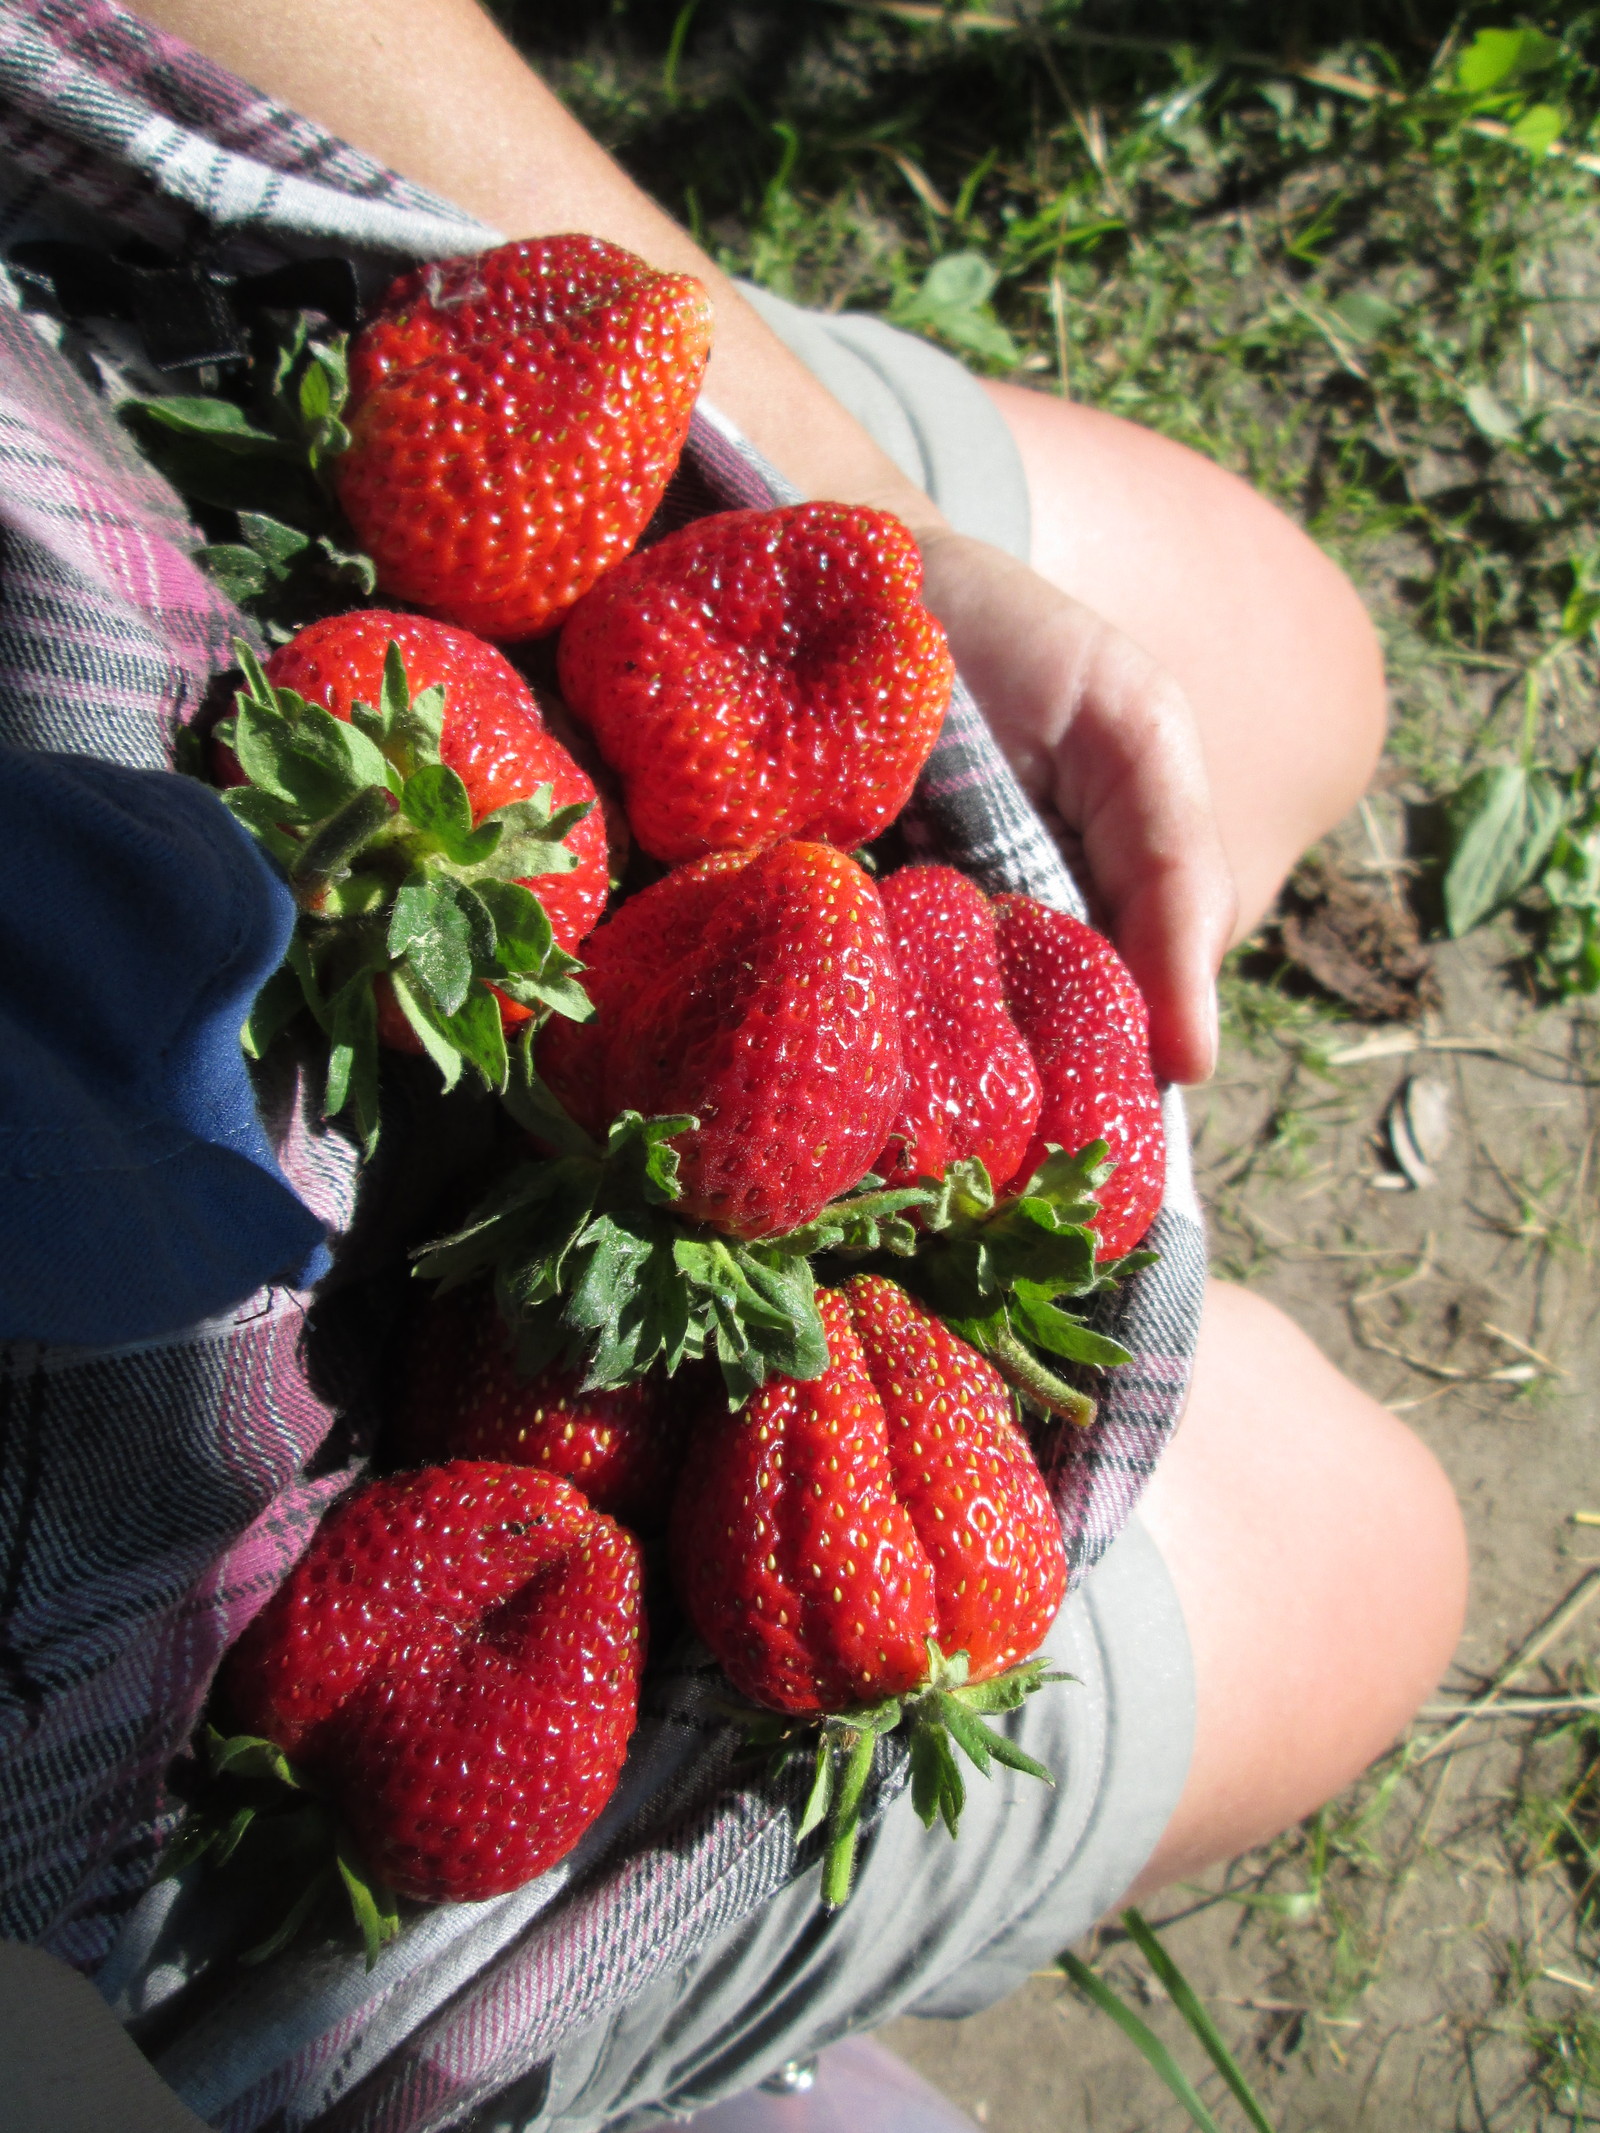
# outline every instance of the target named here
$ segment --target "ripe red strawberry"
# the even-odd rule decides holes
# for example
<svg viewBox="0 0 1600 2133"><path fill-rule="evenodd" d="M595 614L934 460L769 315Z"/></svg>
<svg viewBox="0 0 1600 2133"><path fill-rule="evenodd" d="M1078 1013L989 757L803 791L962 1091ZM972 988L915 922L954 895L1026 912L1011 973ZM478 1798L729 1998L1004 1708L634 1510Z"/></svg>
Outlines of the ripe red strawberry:
<svg viewBox="0 0 1600 2133"><path fill-rule="evenodd" d="M609 573L569 616L558 647L562 691L621 780L629 821L642 847L672 863L720 850L755 849L787 839L821 840L848 850L872 838L902 810L937 735L954 671L943 632L921 603L921 562L910 531L888 513L832 503L810 503L773 511L737 511L700 519Z"/></svg>
<svg viewBox="0 0 1600 2133"><path fill-rule="evenodd" d="M638 1543L558 1478L514 1466L461 1462L366 1484L342 1500L322 1523L305 1557L240 1639L224 1666L224 1691L244 1729L274 1741L340 1806L368 1866L400 1894L433 1901L476 1901L519 1886L565 1855L612 1795L635 1721L642 1659L641 1563Z"/></svg>
<svg viewBox="0 0 1600 2133"><path fill-rule="evenodd" d="M680 454L710 347L712 311L703 285L686 274L659 274L632 254L595 236L561 235L504 245L481 255L423 266L398 279L350 350L349 447L335 463L339 498L386 591L496 640L511 641L548 632L598 577L628 554L655 509Z"/></svg>
<svg viewBox="0 0 1600 2133"><path fill-rule="evenodd" d="M951 1161L974 1156L982 1160L996 1189L1012 1179L1029 1143L1042 1100L1038 1075L1026 1043L1007 1011L992 918L987 900L975 884L949 866L920 865L901 869L879 884L899 970L907 1093L888 1143L874 1167L891 1184L943 1177Z"/></svg>
<svg viewBox="0 0 1600 2133"><path fill-rule="evenodd" d="M439 1293L422 1313L408 1342L400 1421L401 1456L415 1461L487 1460L537 1468L569 1481L598 1509L639 1533L661 1530L681 1453L677 1427L656 1377L610 1390L581 1391L581 1374L553 1365L528 1378L517 1373L512 1342L487 1284Z"/></svg>
<svg viewBox="0 0 1600 2133"><path fill-rule="evenodd" d="M628 900L585 944L586 985L597 1011L590 1023L549 1023L539 1036L539 1070L570 1114L599 1138L615 1115L630 1108L648 1116L693 1115L700 1130L681 1136L680 1213L742 1238L770 1236L810 1221L831 1198L858 1183L880 1148L904 1093L897 980L882 907L871 879L845 854L824 845L791 842L761 854L718 854L677 871Z"/></svg>
<svg viewBox="0 0 1600 2133"><path fill-rule="evenodd" d="M1067 1569L1060 1520L1015 1413L1013 1395L995 1367L892 1281L862 1273L844 1287L857 1336L886 1416L894 1486L932 1566L941 1651L966 1651L972 1681L987 1681L1037 1652L1064 1597Z"/></svg>
<svg viewBox="0 0 1600 2133"><path fill-rule="evenodd" d="M1034 1136L1017 1175L1025 1182L1044 1159L1048 1142L1074 1153L1098 1138L1106 1142L1117 1167L1098 1194L1099 1212L1095 1225L1101 1259L1119 1258L1141 1240L1161 1205L1165 1170L1165 1140L1159 1094L1149 1060L1147 1007L1131 974L1108 940L1087 924L1021 895L1002 894L993 906L1007 1001L1039 1070L1044 1096Z"/></svg>
<svg viewBox="0 0 1600 2133"><path fill-rule="evenodd" d="M766 1708L795 1713L835 1712L906 1694L928 1681L930 1637L947 1657L965 1649L972 1681L989 1680L1033 1652L1047 1631L1065 1590L1066 1566L1059 1522L998 1372L893 1284L866 1274L819 1298L830 1351L829 1370L812 1382L772 1379L737 1415L711 1408L697 1421L674 1503L671 1536L675 1576L690 1619L739 1691Z"/></svg>
<svg viewBox="0 0 1600 2133"><path fill-rule="evenodd" d="M597 800L593 782L543 724L533 692L500 651L464 631L423 617L373 609L317 621L272 653L264 669L273 686L291 689L348 722L355 701L376 705L382 694L385 658L391 642L399 645L413 695L438 685L446 692L440 757L465 783L475 820L548 784L553 807ZM604 813L593 805L564 841L579 861L572 873L533 877L525 883L544 905L557 945L571 953L598 921L610 891ZM505 1002L507 1024L527 1019L527 1010Z"/></svg>

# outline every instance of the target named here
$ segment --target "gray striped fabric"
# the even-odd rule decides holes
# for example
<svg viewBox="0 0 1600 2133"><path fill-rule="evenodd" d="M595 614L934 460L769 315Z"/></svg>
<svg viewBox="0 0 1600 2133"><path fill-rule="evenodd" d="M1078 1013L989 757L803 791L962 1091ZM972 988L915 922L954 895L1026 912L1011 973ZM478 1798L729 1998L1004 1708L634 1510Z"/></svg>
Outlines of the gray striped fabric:
<svg viewBox="0 0 1600 2133"><path fill-rule="evenodd" d="M161 1774L193 1723L220 1652L280 1580L349 1471L328 1450L364 1357L312 1371L304 1338L308 1298L271 1291L184 1338L101 1355L14 1346L0 1353L0 1932L40 1941L91 1971L127 2017L163 2031L162 2069L217 2127L411 2133L462 2124L515 2084L530 2097L552 2048L693 1954L802 1871L786 1794L739 1779L703 1665L658 1672L621 1794L579 1852L527 1891L418 1917L372 1975L338 1949L295 1955L184 1997L217 1934L202 1894L164 1883L138 1904L170 1820ZM0 5L0 236L135 234L172 247L203 241L240 270L335 247L355 257L370 285L397 261L479 247L493 235L104 0ZM192 538L177 500L131 454L92 382L105 382L103 351L0 305L0 739L147 766L168 761L172 737L227 661L238 618L188 558ZM1076 1580L1098 1559L1124 1522L1181 1409L1198 1318L1205 1254L1175 1099L1167 1199L1154 1234L1163 1262L1128 1284L1111 1321L1136 1358L1106 1384L1099 1422L1049 1456ZM960 687L914 806L919 848L962 864L982 882L1080 908L1066 869ZM783 487L712 409L701 409L672 502L677 513L780 499ZM347 1143L312 1124L291 1095L279 1109L285 1174L337 1233L357 1217L361 1179ZM882 1798L904 1780L892 1748L875 1779Z"/></svg>

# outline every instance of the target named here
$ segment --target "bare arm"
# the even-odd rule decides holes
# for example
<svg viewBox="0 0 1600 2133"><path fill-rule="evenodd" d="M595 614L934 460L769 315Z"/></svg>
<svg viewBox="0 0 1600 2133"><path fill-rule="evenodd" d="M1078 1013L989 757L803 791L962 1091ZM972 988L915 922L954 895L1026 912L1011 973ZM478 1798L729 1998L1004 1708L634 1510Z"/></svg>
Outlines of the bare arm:
<svg viewBox="0 0 1600 2133"><path fill-rule="evenodd" d="M1234 892L1215 829L1198 741L1181 691L1098 617L989 545L953 532L936 508L741 300L728 278L632 183L547 90L472 0L143 0L142 12L266 91L514 238L582 229L623 244L660 267L694 272L711 288L717 323L706 393L805 494L889 508L914 528L923 550L929 604L949 629L955 655L1023 782L1079 836L1117 939L1150 1002L1156 1070L1168 1079L1199 1080L1212 1070L1214 1047L1211 978L1233 925Z"/></svg>

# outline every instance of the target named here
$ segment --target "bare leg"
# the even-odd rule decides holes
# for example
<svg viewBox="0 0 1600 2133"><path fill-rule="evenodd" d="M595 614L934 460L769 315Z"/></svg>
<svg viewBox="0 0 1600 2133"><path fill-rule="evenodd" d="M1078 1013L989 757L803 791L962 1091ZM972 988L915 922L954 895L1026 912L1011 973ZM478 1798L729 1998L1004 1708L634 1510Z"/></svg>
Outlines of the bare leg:
<svg viewBox="0 0 1600 2133"><path fill-rule="evenodd" d="M1189 1631L1197 1676L1198 1726L1193 1762L1180 1804L1134 1896L1263 1842L1336 1792L1391 1743L1443 1673L1460 1633L1466 1598L1465 1538L1455 1497L1432 1454L1393 1416L1348 1381L1281 1312L1243 1290L1215 1283L1208 1293L1190 1400L1179 1430L1144 1499L1142 1513L1172 1572Z"/></svg>
<svg viewBox="0 0 1600 2133"><path fill-rule="evenodd" d="M1354 805L1366 785L1382 743L1385 712L1381 655L1370 623L1349 581L1289 520L1242 482L1194 452L1114 416L1022 388L987 384L1024 457L1033 509L1033 564L1044 577L1092 607L1142 645L1184 687L1197 719L1221 834L1240 896L1239 938L1253 929L1298 855Z"/></svg>

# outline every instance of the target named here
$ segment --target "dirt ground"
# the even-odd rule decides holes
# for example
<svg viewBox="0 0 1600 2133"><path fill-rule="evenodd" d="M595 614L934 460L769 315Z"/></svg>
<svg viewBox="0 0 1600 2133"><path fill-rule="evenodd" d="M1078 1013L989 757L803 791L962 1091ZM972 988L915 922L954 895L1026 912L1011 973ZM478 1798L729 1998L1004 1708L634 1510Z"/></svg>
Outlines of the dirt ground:
<svg viewBox="0 0 1600 2133"><path fill-rule="evenodd" d="M1514 935L1492 929L1437 953L1440 1006L1417 1027L1356 1025L1248 986L1235 1002L1219 1077L1190 1104L1199 1175L1213 1215L1213 1265L1288 1309L1353 1378L1415 1426L1446 1464L1465 1506L1475 1564L1470 1620L1452 1675L1399 1756L1302 1832L1150 1907L1171 1949L1216 2016L1280 2133L1377 2133L1471 2127L1501 2133L1599 2123L1596 2088L1562 2083L1562 2067L1593 2048L1600 1989L1575 1939L1572 1851L1559 1834L1582 1744L1548 1731L1570 1713L1449 1726L1448 1706L1482 1694L1512 1655L1576 1592L1577 1616L1515 1680L1513 1694L1592 1694L1600 1612L1600 1526L1575 1519L1600 1510L1596 1396L1600 1319L1593 1283L1600 1048L1593 1008L1535 1011L1516 980ZM993 2133L1165 2133L1190 2121L1118 2032L1064 1981L1049 1977L966 2023L901 2021L885 2039ZM1172 2046L1225 2127L1242 2120L1141 1963L1113 1933L1089 1953ZM1380 795L1331 844L1346 873L1384 881L1404 839L1400 802ZM1413 1079L1449 1132L1420 1189L1397 1167L1384 1121Z"/></svg>

